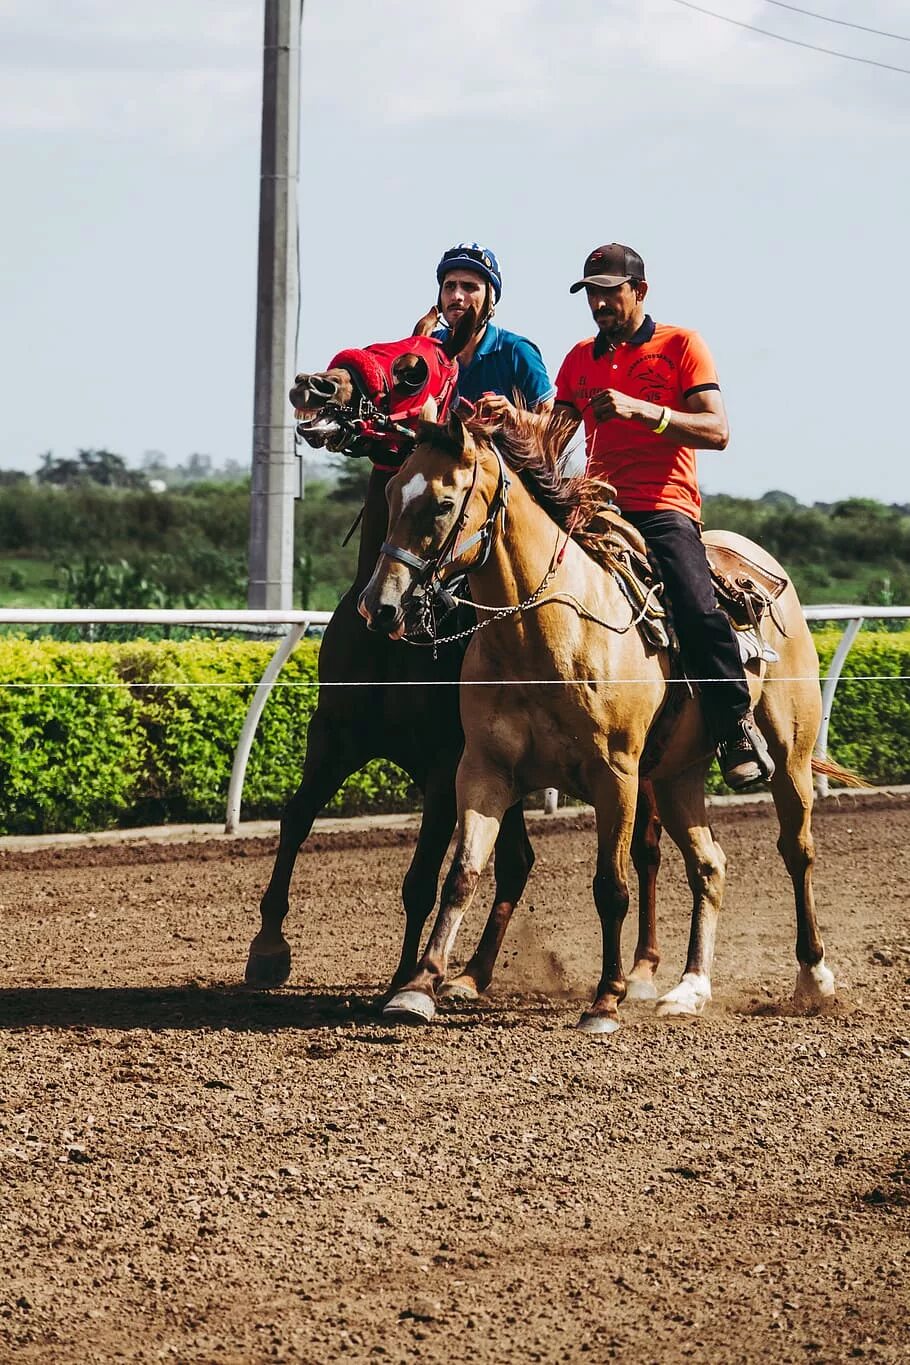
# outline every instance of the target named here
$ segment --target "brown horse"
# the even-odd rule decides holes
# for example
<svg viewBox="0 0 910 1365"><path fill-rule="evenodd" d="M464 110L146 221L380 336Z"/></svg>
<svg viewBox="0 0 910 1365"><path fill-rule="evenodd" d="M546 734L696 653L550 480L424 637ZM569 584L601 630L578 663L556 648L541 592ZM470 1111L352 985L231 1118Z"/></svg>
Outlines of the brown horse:
<svg viewBox="0 0 910 1365"><path fill-rule="evenodd" d="M261 927L250 947L245 981L257 987L281 986L291 974L291 952L281 927L289 909L289 889L297 855L317 815L351 774L375 758L387 758L406 771L423 794L423 811L415 852L402 886L406 923L399 964L392 985L408 980L415 970L422 928L435 904L440 870L456 821L454 778L463 745L457 693L464 646L441 644L436 658L431 649L401 647L367 629L356 605L373 569L387 530L386 489L393 471L372 469L362 520L356 576L328 624L319 652L319 700L309 725L302 781L282 814L279 846L271 878L260 905ZM520 803L505 813L495 855L495 892L490 924L506 924L524 889L534 859ZM317 444L337 431L336 414L352 401L356 388L350 370L339 366L323 373L297 375L290 397ZM472 334L474 317L467 314L447 346L452 359ZM469 626L472 616L464 611L453 615L450 632ZM414 334L426 336L436 321L435 310L418 324ZM407 368L408 356L400 357L399 372ZM381 461L388 453L383 449L375 452Z"/></svg>
<svg viewBox="0 0 910 1365"><path fill-rule="evenodd" d="M647 646L634 626L629 602L607 566L603 486L588 480L559 481L558 458L566 433L557 418L548 423L526 416L495 434L480 422L425 426L416 447L388 488L390 511L388 541L361 599L360 610L375 629L398 635L413 588L468 568L481 622L464 659L461 700L465 747L457 778L459 837L435 926L415 972L386 1005L387 1016L416 1023L431 1020L462 917L470 904L506 811L527 792L551 784L595 806L598 846L593 893L602 928L603 962L595 997L578 1026L602 1034L619 1027L618 1007L628 991L620 956L620 932L629 901L626 866L634 831L640 765L647 740L673 686L666 653ZM816 920L812 888L812 751L822 716L817 657L795 590L789 582L765 630L778 662L758 665L749 682L757 717L777 767L771 786L780 826L779 848L796 891L798 995L808 1006L819 1006L835 994ZM696 697L687 697L649 775L662 822L682 851L693 896L692 926L684 975L656 1004L660 1014L698 1014L709 1000L716 928L724 888L725 858L707 822L703 781L713 753ZM641 994L650 994L658 956L653 916L643 922L633 973ZM655 827L639 812L645 904L657 863ZM707 539L742 551L777 574L784 572L762 549L731 533L716 533ZM480 564L477 534L485 526L492 543L487 559Z"/></svg>

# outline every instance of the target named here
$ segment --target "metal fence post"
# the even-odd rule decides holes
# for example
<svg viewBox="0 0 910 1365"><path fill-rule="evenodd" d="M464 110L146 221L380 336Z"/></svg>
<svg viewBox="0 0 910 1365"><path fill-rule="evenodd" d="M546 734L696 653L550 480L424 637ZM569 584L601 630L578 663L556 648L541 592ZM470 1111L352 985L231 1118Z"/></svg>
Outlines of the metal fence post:
<svg viewBox="0 0 910 1365"><path fill-rule="evenodd" d="M815 750L816 756L821 759L827 759L828 735L835 691L845 663L854 642L865 620L861 616L849 619L847 626L834 654L822 691L823 714ZM825 797L829 792L828 776L820 772L816 777L816 791L818 796Z"/></svg>

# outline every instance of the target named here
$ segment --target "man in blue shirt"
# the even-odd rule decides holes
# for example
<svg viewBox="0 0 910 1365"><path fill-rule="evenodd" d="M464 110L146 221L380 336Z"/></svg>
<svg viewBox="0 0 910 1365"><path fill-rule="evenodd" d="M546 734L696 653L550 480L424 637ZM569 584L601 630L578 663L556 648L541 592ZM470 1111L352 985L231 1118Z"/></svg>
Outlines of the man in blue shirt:
<svg viewBox="0 0 910 1365"><path fill-rule="evenodd" d="M439 291L437 306L446 325L439 335L454 327L467 308L474 307L478 320L474 337L459 357L458 395L476 405L483 398L485 415L508 407L516 394L527 409L543 412L552 409L555 392L538 347L528 339L493 325L492 316L501 295L502 280L497 259L493 253L476 243L460 243L444 253L437 267Z"/></svg>

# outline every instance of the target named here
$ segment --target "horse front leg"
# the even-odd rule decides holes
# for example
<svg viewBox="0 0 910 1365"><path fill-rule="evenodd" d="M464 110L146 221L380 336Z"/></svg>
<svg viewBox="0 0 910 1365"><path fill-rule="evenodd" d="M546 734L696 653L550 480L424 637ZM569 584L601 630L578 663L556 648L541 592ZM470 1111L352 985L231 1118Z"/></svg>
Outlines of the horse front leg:
<svg viewBox="0 0 910 1365"><path fill-rule="evenodd" d="M429 777L425 789L423 811L416 849L401 888L406 920L400 960L389 987L389 994L393 994L415 974L421 938L424 926L436 902L439 874L456 822L456 808L453 763Z"/></svg>
<svg viewBox="0 0 910 1365"><path fill-rule="evenodd" d="M291 949L283 934L282 926L289 909L289 888L298 852L309 834L317 814L328 803L349 775L362 765L363 757L348 750L329 734L329 722L318 708L309 725L304 771L300 785L285 807L281 816L279 845L270 880L260 904L261 927L251 943L245 973L245 984L259 988L279 987L289 979L291 968Z"/></svg>
<svg viewBox="0 0 910 1365"><path fill-rule="evenodd" d="M813 1010L829 1006L836 996L835 978L825 959L825 947L817 922L812 879L815 851L811 828L811 815L814 796L810 752L803 755L775 754L776 768L771 787L780 827L778 847L791 879L794 890L797 928L796 953L799 966L794 996L797 1007Z"/></svg>
<svg viewBox="0 0 910 1365"><path fill-rule="evenodd" d="M638 934L633 967L627 979L626 1000L654 1000L657 995L654 979L660 959L657 937L656 918L656 883L661 860L660 841L662 829L652 784L644 779L640 785L631 845L631 855L638 882Z"/></svg>
<svg viewBox="0 0 910 1365"><path fill-rule="evenodd" d="M582 1015L577 1026L581 1031L593 1034L613 1033L620 1025L618 1009L627 992L621 957L621 932L629 901L627 867L635 815L637 795L637 771L624 774L608 766L595 790L595 805L598 844L597 863L593 886L593 893L602 931L602 970L594 1001Z"/></svg>
<svg viewBox="0 0 910 1365"><path fill-rule="evenodd" d="M496 842L494 857L495 890L493 904L481 938L471 958L459 975L444 983L440 993L443 997L463 1000L476 1000L491 984L495 964L513 913L524 891L536 857L527 834L523 805L517 802L505 812Z"/></svg>
<svg viewBox="0 0 910 1365"><path fill-rule="evenodd" d="M673 779L655 784L661 816L666 829L682 853L693 898L692 918L685 971L679 983L659 998L656 1004L657 1013L664 1016L698 1015L711 1000L711 981L717 925L722 904L725 882L726 858L708 825L704 791L704 767L696 765Z"/></svg>
<svg viewBox="0 0 910 1365"><path fill-rule="evenodd" d="M458 771L459 839L452 865L444 883L439 913L426 947L410 980L391 997L383 1011L385 1017L406 1023L428 1023L436 1013L436 994L442 984L462 919L473 899L479 880L492 852L504 813L515 799L508 783L470 764L466 772L464 757Z"/></svg>

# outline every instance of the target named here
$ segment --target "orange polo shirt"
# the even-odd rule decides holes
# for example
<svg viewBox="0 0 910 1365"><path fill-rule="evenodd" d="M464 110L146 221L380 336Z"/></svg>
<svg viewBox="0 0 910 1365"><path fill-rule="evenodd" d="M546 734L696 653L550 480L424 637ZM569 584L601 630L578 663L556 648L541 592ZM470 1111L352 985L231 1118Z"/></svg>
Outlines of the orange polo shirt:
<svg viewBox="0 0 910 1365"><path fill-rule="evenodd" d="M698 521L701 507L695 451L651 430L638 421L619 418L597 423L589 403L593 392L608 388L676 410L685 410L685 400L696 392L720 388L713 359L703 339L694 331L656 322L648 316L630 340L608 350L596 337L579 342L565 358L556 380L556 402L573 405L585 422L588 474L608 480L616 489L617 503L623 511L676 510Z"/></svg>

